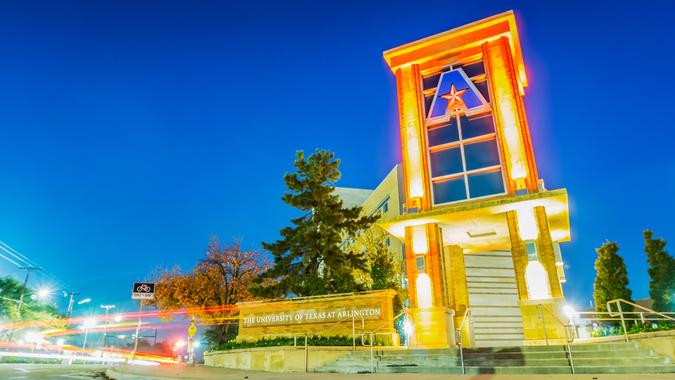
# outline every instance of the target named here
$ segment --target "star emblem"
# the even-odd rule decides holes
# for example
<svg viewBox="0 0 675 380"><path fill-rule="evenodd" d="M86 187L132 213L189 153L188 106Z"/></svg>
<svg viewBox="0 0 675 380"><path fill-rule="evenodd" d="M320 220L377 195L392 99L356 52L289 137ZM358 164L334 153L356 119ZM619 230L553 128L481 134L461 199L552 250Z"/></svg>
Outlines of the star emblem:
<svg viewBox="0 0 675 380"><path fill-rule="evenodd" d="M467 88L460 90L455 89L454 82L451 86L450 92L440 96L447 101L447 105L446 109L452 115L466 110L466 106L462 98L463 94L468 90Z"/></svg>

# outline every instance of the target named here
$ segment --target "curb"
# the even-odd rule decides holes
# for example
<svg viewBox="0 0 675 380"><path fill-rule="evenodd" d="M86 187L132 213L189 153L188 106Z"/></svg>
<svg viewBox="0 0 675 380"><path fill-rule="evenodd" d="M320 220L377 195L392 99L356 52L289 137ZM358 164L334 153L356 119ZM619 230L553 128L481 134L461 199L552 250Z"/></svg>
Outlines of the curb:
<svg viewBox="0 0 675 380"><path fill-rule="evenodd" d="M105 375L111 379L116 380L163 380L176 379L176 377L156 376L152 376L132 374L118 371L114 368L109 368L105 371ZM192 379L190 378L181 378L184 379Z"/></svg>

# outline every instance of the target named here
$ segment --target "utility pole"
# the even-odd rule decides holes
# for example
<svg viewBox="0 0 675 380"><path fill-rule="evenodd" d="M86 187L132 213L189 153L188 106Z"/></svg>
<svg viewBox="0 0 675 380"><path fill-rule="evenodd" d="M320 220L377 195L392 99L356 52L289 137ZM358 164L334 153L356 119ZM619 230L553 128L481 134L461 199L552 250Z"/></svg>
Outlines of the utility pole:
<svg viewBox="0 0 675 380"><path fill-rule="evenodd" d="M26 266L24 267L19 267L19 269L26 270L26 275L21 290L17 308L17 315L19 322L21 319L21 310L23 305L23 301L30 273L33 270L40 270L43 268L30 266ZM8 341L12 341L13 334L15 329L13 323L8 337Z"/></svg>
<svg viewBox="0 0 675 380"><path fill-rule="evenodd" d="M26 274L24 282L21 289L18 305L18 307L17 307L19 319L21 318L21 314L20 313L23 305L23 301L30 273L33 270L39 270L43 269L39 267L35 267L29 266L31 267L21 267L18 269L26 270Z"/></svg>

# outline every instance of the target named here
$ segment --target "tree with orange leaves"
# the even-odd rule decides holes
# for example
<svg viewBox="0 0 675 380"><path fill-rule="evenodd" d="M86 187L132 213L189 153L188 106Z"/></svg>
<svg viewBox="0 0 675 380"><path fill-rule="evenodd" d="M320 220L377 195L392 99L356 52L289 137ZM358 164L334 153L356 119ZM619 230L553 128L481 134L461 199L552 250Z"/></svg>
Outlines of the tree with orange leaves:
<svg viewBox="0 0 675 380"><path fill-rule="evenodd" d="M205 332L205 338L211 347L216 347L237 335L235 303L254 299L249 291L252 281L270 267L264 255L257 251L242 249L241 242L236 240L231 244L221 244L218 238L212 238L206 250L204 257L191 272L184 273L177 267L161 270L155 277L156 284L154 306L161 310L170 310L188 307L188 315L197 319L200 324L209 325ZM169 311L164 318L172 318Z"/></svg>

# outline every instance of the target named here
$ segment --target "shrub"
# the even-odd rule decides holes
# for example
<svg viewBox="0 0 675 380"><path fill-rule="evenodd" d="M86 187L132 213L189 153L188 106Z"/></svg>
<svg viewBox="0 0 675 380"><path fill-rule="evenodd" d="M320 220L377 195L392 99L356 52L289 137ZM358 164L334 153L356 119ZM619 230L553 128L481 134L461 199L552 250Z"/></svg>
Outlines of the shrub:
<svg viewBox="0 0 675 380"><path fill-rule="evenodd" d="M273 338L263 338L256 341L230 341L219 346L219 350L228 350L260 347L293 346L294 342L293 337L275 337ZM308 345L313 346L352 346L352 338L345 336L310 336L308 339ZM297 344L300 346L304 345L304 337L300 336L297 339Z"/></svg>

